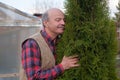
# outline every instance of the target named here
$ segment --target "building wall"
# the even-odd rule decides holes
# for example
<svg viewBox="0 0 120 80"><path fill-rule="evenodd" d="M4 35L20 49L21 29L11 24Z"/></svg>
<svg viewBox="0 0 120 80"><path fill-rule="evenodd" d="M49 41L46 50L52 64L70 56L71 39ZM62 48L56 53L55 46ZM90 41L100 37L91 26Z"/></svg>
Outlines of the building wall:
<svg viewBox="0 0 120 80"><path fill-rule="evenodd" d="M0 26L0 30L4 30L1 32L0 33L0 80L19 80L19 70L20 66L21 54L21 44L24 39L33 34L37 32L38 30L39 32L39 27L19 27L21 26L13 27L6 27L6 30L4 26L2 26L1 28ZM5 29L2 29L3 28Z"/></svg>

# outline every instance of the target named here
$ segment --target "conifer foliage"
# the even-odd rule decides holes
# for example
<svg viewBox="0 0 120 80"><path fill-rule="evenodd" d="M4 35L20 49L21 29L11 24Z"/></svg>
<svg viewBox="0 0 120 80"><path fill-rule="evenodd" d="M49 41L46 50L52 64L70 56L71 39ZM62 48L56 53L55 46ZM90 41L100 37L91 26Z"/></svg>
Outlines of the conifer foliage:
<svg viewBox="0 0 120 80"><path fill-rule="evenodd" d="M115 27L112 22L111 22L109 17L107 1L105 0L66 0L66 5L65 3L66 10L65 15L66 13L66 24L65 31L60 40L57 47L58 61L59 63L62 59L63 55L67 55L67 56L71 55L75 55L75 54L79 55L80 61L79 60L80 67L73 68L69 70L65 71L66 72L57 79L58 80L117 80L115 68L115 58L117 50L116 39L115 31Z"/></svg>

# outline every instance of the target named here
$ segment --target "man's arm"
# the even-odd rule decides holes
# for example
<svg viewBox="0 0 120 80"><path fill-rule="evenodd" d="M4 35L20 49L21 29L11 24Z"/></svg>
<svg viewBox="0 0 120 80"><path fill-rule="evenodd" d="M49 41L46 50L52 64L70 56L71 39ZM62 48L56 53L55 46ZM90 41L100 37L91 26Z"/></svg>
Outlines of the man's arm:
<svg viewBox="0 0 120 80"><path fill-rule="evenodd" d="M24 43L22 47L22 64L27 76L28 80L32 80L36 79L38 80L45 79L49 80L48 79L50 80L54 78L55 78L64 71L64 70L61 64L59 64L52 68L47 70L41 70L41 55L40 50L38 46L38 45L35 40L31 39L29 39L25 42Z"/></svg>

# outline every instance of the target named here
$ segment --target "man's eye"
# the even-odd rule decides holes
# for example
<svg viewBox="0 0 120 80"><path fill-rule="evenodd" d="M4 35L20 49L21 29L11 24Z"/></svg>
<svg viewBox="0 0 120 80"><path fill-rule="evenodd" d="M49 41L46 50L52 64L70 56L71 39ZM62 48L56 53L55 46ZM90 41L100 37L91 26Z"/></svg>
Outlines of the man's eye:
<svg viewBox="0 0 120 80"><path fill-rule="evenodd" d="M54 19L58 22L62 19Z"/></svg>

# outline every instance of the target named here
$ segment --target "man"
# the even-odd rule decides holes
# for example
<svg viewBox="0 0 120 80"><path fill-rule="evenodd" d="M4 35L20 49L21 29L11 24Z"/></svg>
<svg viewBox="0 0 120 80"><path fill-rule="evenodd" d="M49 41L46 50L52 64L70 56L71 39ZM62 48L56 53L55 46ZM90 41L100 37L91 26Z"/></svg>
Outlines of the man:
<svg viewBox="0 0 120 80"><path fill-rule="evenodd" d="M52 8L45 12L42 16L42 21L44 28L44 29L32 36L25 40L22 45L22 65L26 74L28 80L52 80L56 78L66 70L71 68L79 66L78 62L78 58L75 56L70 56L68 57L64 56L61 62L62 63L57 64L57 65L55 64L56 62L55 44L56 42L57 36L63 33L65 29L65 18L63 12L61 10L54 8Z"/></svg>

